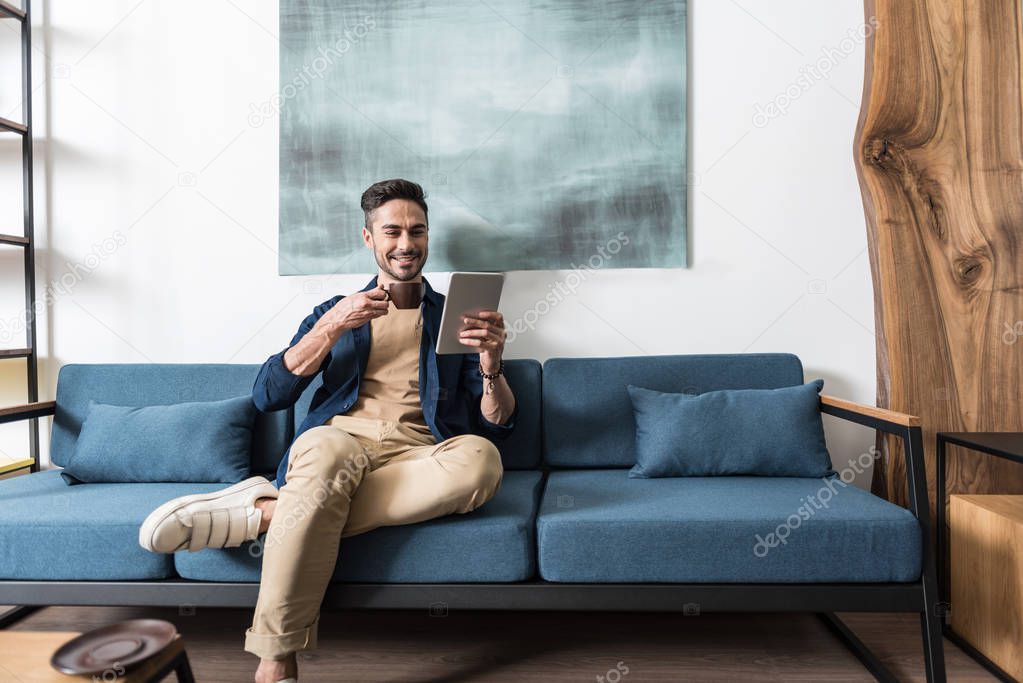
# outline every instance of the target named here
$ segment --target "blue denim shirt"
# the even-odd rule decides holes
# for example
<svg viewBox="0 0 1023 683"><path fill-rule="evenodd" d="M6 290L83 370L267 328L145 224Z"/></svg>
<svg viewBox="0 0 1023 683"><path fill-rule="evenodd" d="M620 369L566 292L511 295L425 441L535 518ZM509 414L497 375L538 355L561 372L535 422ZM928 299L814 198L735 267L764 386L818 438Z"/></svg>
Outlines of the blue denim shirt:
<svg viewBox="0 0 1023 683"><path fill-rule="evenodd" d="M308 429L325 424L334 415L343 414L353 406L358 396L361 377L367 366L371 342L370 321L343 334L324 358L317 373L304 377L291 373L284 364L283 355L312 328L318 319L345 296L338 295L320 304L303 321L288 347L268 358L259 371L253 389L253 399L256 406L263 413L292 407L317 375L322 375L323 383L314 393L307 416L295 432L295 439ZM445 296L434 291L424 275L423 328L420 349L419 382L421 404L425 420L438 443L453 436L470 433L483 436L495 442L506 439L514 428L519 409L518 401L507 423L501 424L490 422L481 413L482 378L478 373L479 353L437 355L435 351ZM284 485L290 446L278 466L275 485L279 488ZM360 292L376 288L378 277L374 277Z"/></svg>

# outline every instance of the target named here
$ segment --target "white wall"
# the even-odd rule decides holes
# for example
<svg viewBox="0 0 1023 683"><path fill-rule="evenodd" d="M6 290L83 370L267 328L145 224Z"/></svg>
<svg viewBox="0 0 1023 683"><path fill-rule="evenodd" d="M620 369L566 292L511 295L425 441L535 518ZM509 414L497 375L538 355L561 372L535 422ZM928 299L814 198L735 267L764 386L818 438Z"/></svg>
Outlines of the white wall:
<svg viewBox="0 0 1023 683"><path fill-rule="evenodd" d="M71 0L35 0L39 292L64 282L41 322L42 396L53 397L57 368L68 362L260 362L283 347L312 306L332 295L360 289L371 275L322 278L277 276L277 118L252 128L249 107L267 101L278 89L277 3L234 0L122 0L92 4ZM508 358L726 352L794 352L803 359L807 379L824 377L826 392L873 404L875 395L872 297L862 207L851 154L862 81L861 0L693 0L689 9L690 267L686 269L605 269L588 273L582 285L506 348ZM568 271L509 272L502 311L514 321L567 277ZM828 420L829 446L841 463L870 449L872 433ZM1 251L3 319L10 324L21 309L20 269L11 250ZM0 371L1 405L22 401L22 367L7 360ZM16 64L0 78L0 116L17 116ZM11 144L1 147L5 216L15 199L8 182L18 160ZM23 427L0 431L0 459L24 453ZM781 95L787 112L772 118L764 109ZM448 274L427 272L432 284L445 291ZM3 29L4 46L17 36Z"/></svg>

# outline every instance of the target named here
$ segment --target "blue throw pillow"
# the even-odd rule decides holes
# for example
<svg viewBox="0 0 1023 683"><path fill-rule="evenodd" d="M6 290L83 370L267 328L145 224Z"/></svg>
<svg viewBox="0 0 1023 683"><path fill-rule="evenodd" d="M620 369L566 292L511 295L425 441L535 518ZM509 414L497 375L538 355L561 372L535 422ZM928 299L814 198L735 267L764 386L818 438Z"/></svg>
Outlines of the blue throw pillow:
<svg viewBox="0 0 1023 683"><path fill-rule="evenodd" d="M627 386L633 405L636 424L636 463L628 474L630 478L733 475L752 475L790 477L824 477L834 473L826 445L819 405L819 394L824 382L820 379L807 384L770 390L756 389L718 390L696 395L665 393L631 385Z"/></svg>
<svg viewBox="0 0 1023 683"><path fill-rule="evenodd" d="M251 449L256 409L250 395L221 400L140 407L121 406L90 402L76 445L61 475L68 485L98 482L192 482L235 483L250 476Z"/></svg>

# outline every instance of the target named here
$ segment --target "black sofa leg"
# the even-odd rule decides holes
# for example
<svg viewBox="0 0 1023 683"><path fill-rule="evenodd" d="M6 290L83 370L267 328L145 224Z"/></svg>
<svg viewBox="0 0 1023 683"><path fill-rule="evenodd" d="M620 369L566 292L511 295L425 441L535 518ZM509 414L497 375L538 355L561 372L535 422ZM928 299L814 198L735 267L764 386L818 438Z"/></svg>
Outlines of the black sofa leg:
<svg viewBox="0 0 1023 683"><path fill-rule="evenodd" d="M935 588L936 584L932 576L929 582L925 577L924 584L925 611L920 613L922 638L925 662L926 678L929 683L946 683L946 674L943 643L943 630L942 626L944 615L938 600Z"/></svg>
<svg viewBox="0 0 1023 683"><path fill-rule="evenodd" d="M925 596L932 598L925 604L925 611L920 613L926 677L927 683L946 683L946 676L943 649L941 621L942 617L933 592L925 590ZM819 616L830 629L860 661L874 677L880 683L897 683L898 679L894 676L862 641L833 613L820 613ZM935 582L929 582L932 587Z"/></svg>
<svg viewBox="0 0 1023 683"><path fill-rule="evenodd" d="M898 683L898 679L891 673L862 640L833 613L819 613L818 615L827 626L859 660L875 679L880 683Z"/></svg>
<svg viewBox="0 0 1023 683"><path fill-rule="evenodd" d="M42 606L36 605L14 606L0 614L0 629L5 629L21 620L42 608Z"/></svg>
<svg viewBox="0 0 1023 683"><path fill-rule="evenodd" d="M945 683L946 675L943 648L943 610L939 602L936 576L936 558L932 543L930 514L921 426L907 427L902 435L907 468L907 488L911 510L920 523L922 560L921 585L924 608L920 615L927 683ZM944 505L944 491L939 491L937 495L938 505Z"/></svg>
<svg viewBox="0 0 1023 683"><path fill-rule="evenodd" d="M946 683L946 677L941 628L939 618L935 616L932 609L932 615L925 612L920 614L923 639L926 674L928 683Z"/></svg>

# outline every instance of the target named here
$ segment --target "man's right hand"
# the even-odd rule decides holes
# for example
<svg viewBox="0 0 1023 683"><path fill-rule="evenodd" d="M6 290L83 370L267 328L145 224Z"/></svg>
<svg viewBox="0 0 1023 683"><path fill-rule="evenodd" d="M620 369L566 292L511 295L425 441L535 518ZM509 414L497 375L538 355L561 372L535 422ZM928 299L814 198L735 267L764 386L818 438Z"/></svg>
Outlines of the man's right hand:
<svg viewBox="0 0 1023 683"><path fill-rule="evenodd" d="M381 284L376 287L366 291L361 291L344 297L317 321L316 327L336 338L348 330L356 328L373 319L387 314L389 310L389 303L386 292Z"/></svg>
<svg viewBox="0 0 1023 683"><path fill-rule="evenodd" d="M374 318L387 314L389 310L389 302L385 291L381 285L376 288L346 296L320 317L307 334L285 352L283 360L286 369L296 375L309 376L315 374L332 347L347 330L357 327Z"/></svg>

